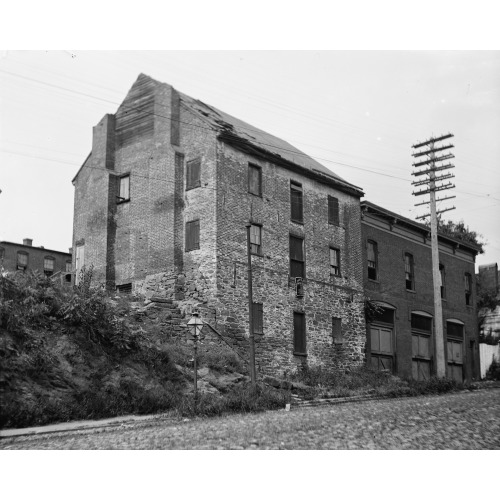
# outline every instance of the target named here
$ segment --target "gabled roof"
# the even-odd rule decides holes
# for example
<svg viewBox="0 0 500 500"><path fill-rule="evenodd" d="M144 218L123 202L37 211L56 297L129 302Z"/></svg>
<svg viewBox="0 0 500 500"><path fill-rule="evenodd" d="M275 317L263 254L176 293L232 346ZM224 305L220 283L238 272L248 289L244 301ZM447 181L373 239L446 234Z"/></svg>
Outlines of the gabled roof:
<svg viewBox="0 0 500 500"><path fill-rule="evenodd" d="M371 213L379 217L396 222L405 226L423 235L426 235L430 234L431 229L424 224L417 222L370 202L364 199L361 203L361 207L362 213ZM476 254L483 252L480 246L470 242L462 240L446 234L438 233L439 240L443 241L462 248L466 248Z"/></svg>
<svg viewBox="0 0 500 500"><path fill-rule="evenodd" d="M267 157L272 161L278 162L303 174L307 171L309 175L317 178L329 184L333 184L340 189L360 197L364 194L362 189L348 182L314 159L287 142L277 137L187 95L177 91L182 103L215 130L219 132L219 139L229 142L234 146L243 148L256 154ZM162 85L162 83L141 72L136 82L140 80L141 84Z"/></svg>

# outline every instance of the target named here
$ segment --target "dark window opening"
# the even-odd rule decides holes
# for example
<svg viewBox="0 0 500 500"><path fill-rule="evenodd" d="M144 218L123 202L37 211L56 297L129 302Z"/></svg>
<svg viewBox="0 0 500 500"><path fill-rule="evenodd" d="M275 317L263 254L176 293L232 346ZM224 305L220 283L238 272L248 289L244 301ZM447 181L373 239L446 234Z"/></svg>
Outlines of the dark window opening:
<svg viewBox="0 0 500 500"><path fill-rule="evenodd" d="M432 317L423 316L418 314L411 314L411 328L431 333L432 329Z"/></svg>
<svg viewBox="0 0 500 500"><path fill-rule="evenodd" d="M252 306L253 306L252 312L253 314L253 330L254 334L263 334L263 304L261 303L256 303L254 302Z"/></svg>
<svg viewBox="0 0 500 500"><path fill-rule="evenodd" d="M290 187L291 199L291 220L299 223L303 223L303 193L301 184L296 183L291 181Z"/></svg>
<svg viewBox="0 0 500 500"><path fill-rule="evenodd" d="M405 253L405 275L406 289L409 290L414 290L414 262L413 257L410 253Z"/></svg>
<svg viewBox="0 0 500 500"><path fill-rule="evenodd" d="M441 280L440 287L440 295L443 300L446 297L445 292L446 291L445 286L445 267L444 265L440 263L439 265L440 279Z"/></svg>
<svg viewBox="0 0 500 500"><path fill-rule="evenodd" d="M119 188L118 203L120 203L125 202L130 200L130 175L128 174L119 178Z"/></svg>
<svg viewBox="0 0 500 500"><path fill-rule="evenodd" d="M132 290L132 283L128 283L124 284L118 285L116 287L117 292L125 294L131 294Z"/></svg>
<svg viewBox="0 0 500 500"><path fill-rule="evenodd" d="M377 280L378 276L377 247L377 243L373 241L367 241L367 255L368 275L368 279Z"/></svg>
<svg viewBox="0 0 500 500"><path fill-rule="evenodd" d="M303 239L290 235L290 276L293 277L299 277L304 278L305 276L304 241Z"/></svg>
<svg viewBox="0 0 500 500"><path fill-rule="evenodd" d="M334 248L330 248L330 274L336 276L340 276L340 250Z"/></svg>
<svg viewBox="0 0 500 500"><path fill-rule="evenodd" d="M200 220L195 220L186 223L185 252L195 250L200 248Z"/></svg>
<svg viewBox="0 0 500 500"><path fill-rule="evenodd" d="M371 322L379 322L391 324L394 324L394 310L387 308L383 308L383 306L379 312L372 315Z"/></svg>
<svg viewBox="0 0 500 500"><path fill-rule="evenodd" d="M465 301L467 306L471 306L472 304L472 279L471 274L467 273L466 272L464 276L465 296Z"/></svg>
<svg viewBox="0 0 500 500"><path fill-rule="evenodd" d="M248 192L255 195L260 196L262 195L262 170L260 167L250 164L249 163L248 174Z"/></svg>
<svg viewBox="0 0 500 500"><path fill-rule="evenodd" d="M201 186L201 159L196 159L186 162L186 191Z"/></svg>
<svg viewBox="0 0 500 500"><path fill-rule="evenodd" d="M261 226L252 224L250 228L250 253L257 255L262 255L261 238L262 233Z"/></svg>
<svg viewBox="0 0 500 500"><path fill-rule="evenodd" d="M301 355L306 355L306 338L305 317L305 313L295 312L293 314L294 342L294 354Z"/></svg>
<svg viewBox="0 0 500 500"><path fill-rule="evenodd" d="M341 344L343 343L342 322L341 318L336 317L332 317L332 336L334 344Z"/></svg>
<svg viewBox="0 0 500 500"><path fill-rule="evenodd" d="M329 224L337 225L337 227L340 223L340 219L339 202L338 198L332 196L328 196L328 220Z"/></svg>

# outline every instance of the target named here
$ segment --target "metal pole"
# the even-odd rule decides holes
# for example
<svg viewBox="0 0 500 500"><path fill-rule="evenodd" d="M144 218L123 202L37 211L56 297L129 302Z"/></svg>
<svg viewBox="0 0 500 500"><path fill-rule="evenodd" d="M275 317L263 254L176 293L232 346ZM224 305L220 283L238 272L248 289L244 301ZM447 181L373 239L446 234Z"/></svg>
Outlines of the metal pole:
<svg viewBox="0 0 500 500"><path fill-rule="evenodd" d="M435 316L434 320L435 342L436 374L437 378L443 378L446 376L444 351L444 342L441 295L441 275L439 269L438 227L436 208L435 179L436 175L434 169L435 165L433 160L431 164L431 172L429 173L430 187L431 238L432 262L433 287L434 295L434 308ZM430 158L434 159L435 155L433 151ZM434 143L431 143L431 149L434 149Z"/></svg>
<svg viewBox="0 0 500 500"><path fill-rule="evenodd" d="M194 396L195 410L196 408L198 394L197 387L197 337L195 334L194 343Z"/></svg>
<svg viewBox="0 0 500 500"><path fill-rule="evenodd" d="M253 301L252 278L251 246L250 239L251 224L249 221L246 225L247 231L247 252L248 262L247 266L248 272L248 291L249 313L249 333L250 355L250 373L252 385L255 389L256 383L255 350L253 316Z"/></svg>

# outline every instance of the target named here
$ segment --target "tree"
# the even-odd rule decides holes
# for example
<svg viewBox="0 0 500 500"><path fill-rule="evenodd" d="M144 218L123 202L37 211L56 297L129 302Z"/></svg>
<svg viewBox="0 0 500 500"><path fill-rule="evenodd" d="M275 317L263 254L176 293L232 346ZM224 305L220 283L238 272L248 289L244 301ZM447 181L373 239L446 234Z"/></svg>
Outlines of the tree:
<svg viewBox="0 0 500 500"><path fill-rule="evenodd" d="M483 239L482 235L469 229L462 220L457 223L450 220L445 222L440 217L438 220L438 233L450 236L463 241L477 245L480 249L480 253L484 252L483 248L486 243Z"/></svg>

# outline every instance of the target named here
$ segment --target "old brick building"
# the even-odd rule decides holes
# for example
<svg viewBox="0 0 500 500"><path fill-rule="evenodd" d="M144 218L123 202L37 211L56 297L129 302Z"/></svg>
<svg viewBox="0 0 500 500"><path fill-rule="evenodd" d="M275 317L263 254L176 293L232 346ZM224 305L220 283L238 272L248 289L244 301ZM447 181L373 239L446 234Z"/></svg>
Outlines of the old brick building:
<svg viewBox="0 0 500 500"><path fill-rule="evenodd" d="M362 192L286 142L177 91L170 86L141 74L115 114L105 116L94 129L92 151L75 177L74 244L76 269L93 264L95 276L112 289L171 298L187 313L193 306L200 309L204 318L246 356L248 340L247 270L246 223L251 223L253 286L257 364L261 373L280 373L304 362L344 368L363 363L365 339L360 204Z"/></svg>
<svg viewBox="0 0 500 500"><path fill-rule="evenodd" d="M362 243L364 258L364 280L367 299L382 307L367 323L367 363L375 369L388 369L402 376L411 376L417 379L426 379L435 372L434 359L434 315L430 230L425 226L366 201L361 202L362 215ZM440 234L439 243L443 321L446 350L447 376L460 381L479 378L478 338L476 308L474 261L480 249L475 245Z"/></svg>
<svg viewBox="0 0 500 500"><path fill-rule="evenodd" d="M0 268L7 272L34 270L42 272L47 276L61 276L63 283L71 283L71 274L72 258L71 253L67 253L54 250L47 249L43 247L34 247L31 239L25 238L22 244L4 241L0 241Z"/></svg>

